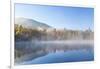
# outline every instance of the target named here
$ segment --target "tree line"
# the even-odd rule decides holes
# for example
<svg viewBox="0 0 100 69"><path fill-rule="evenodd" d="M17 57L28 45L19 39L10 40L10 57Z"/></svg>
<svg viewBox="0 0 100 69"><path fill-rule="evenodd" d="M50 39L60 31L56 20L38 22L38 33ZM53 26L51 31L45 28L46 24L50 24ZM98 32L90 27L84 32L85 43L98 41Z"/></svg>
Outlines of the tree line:
<svg viewBox="0 0 100 69"><path fill-rule="evenodd" d="M78 40L76 39L81 40L93 40L94 39L93 35L94 37L94 32L90 30L80 31L82 30L75 30L61 29L63 30L54 29L48 30L50 29L45 29L39 30L41 29L36 29L26 28L21 25L15 24L15 41L20 41L35 40Z"/></svg>

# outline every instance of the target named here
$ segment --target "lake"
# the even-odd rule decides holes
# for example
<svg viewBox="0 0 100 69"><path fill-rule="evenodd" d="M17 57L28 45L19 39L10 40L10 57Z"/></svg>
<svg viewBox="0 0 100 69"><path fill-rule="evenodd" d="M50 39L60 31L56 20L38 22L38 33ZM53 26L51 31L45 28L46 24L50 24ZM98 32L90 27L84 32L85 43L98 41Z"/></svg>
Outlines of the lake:
<svg viewBox="0 0 100 69"><path fill-rule="evenodd" d="M89 61L93 61L94 59L94 46L93 41L38 41L38 42L33 41L31 42L17 42L15 45L17 46L15 47L17 50L24 49L20 51L25 52L26 52L26 54L20 58L17 59L15 63L17 64L15 65L22 65L37 64L42 64L53 63L57 63L72 62ZM28 55L27 53L28 51Z"/></svg>

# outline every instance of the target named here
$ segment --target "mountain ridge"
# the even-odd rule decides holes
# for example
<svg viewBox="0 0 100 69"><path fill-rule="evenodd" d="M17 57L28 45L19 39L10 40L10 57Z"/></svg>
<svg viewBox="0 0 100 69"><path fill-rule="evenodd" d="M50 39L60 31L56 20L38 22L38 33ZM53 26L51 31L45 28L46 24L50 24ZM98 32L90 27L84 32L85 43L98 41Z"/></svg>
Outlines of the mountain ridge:
<svg viewBox="0 0 100 69"><path fill-rule="evenodd" d="M38 27L47 29L48 28L52 28L52 27L44 23L37 21L33 19L25 18L21 17L19 18L15 18L15 24L18 24L23 26L27 28L38 28Z"/></svg>

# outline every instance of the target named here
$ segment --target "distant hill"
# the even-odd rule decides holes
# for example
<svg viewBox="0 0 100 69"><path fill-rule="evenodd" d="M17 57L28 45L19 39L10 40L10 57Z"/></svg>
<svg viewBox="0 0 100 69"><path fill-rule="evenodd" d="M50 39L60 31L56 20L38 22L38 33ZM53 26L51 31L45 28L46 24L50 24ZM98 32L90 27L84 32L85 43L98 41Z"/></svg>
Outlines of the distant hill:
<svg viewBox="0 0 100 69"><path fill-rule="evenodd" d="M46 28L52 28L52 27L44 23L36 21L36 20L25 18L15 18L15 24L22 25L23 27L30 28L39 28L37 27L42 28L48 29Z"/></svg>

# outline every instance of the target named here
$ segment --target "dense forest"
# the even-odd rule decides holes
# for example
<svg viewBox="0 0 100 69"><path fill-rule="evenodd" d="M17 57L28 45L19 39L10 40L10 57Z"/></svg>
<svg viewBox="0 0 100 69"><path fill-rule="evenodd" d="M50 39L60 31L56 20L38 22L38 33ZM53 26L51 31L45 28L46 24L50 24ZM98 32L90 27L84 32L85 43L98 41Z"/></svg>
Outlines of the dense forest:
<svg viewBox="0 0 100 69"><path fill-rule="evenodd" d="M94 33L94 32L89 29L85 30L86 31L72 30L68 30L64 28L65 29L58 29L52 28L48 29L36 28L37 29L26 28L21 25L15 24L15 41L22 41L37 40L93 40L94 38L93 39Z"/></svg>

